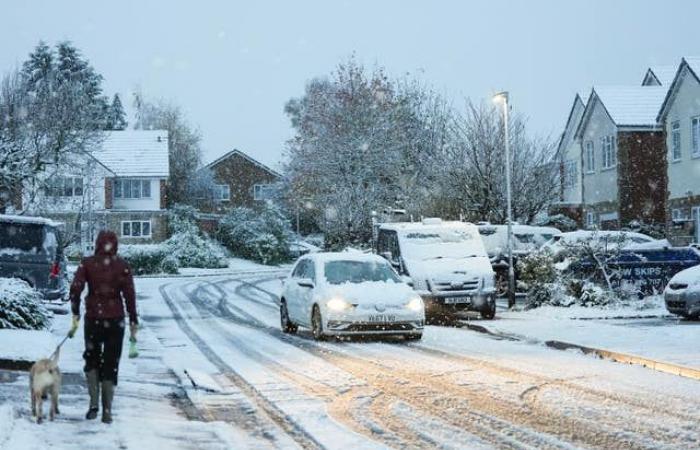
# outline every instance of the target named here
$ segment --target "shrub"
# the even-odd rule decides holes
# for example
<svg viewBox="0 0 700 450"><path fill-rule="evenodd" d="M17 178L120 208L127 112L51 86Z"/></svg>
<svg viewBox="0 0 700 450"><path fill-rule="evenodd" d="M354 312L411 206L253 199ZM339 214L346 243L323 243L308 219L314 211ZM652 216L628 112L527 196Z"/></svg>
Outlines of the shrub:
<svg viewBox="0 0 700 450"><path fill-rule="evenodd" d="M289 259L289 244L291 233L291 226L280 210L274 205L267 204L258 210L242 207L233 209L228 215L221 220L216 235L217 239L236 256L253 260L266 264L275 264L283 262Z"/></svg>
<svg viewBox="0 0 700 450"><path fill-rule="evenodd" d="M171 234L188 233L199 234L199 229L197 225L197 209L189 205L179 204L175 204L167 211L168 227Z"/></svg>
<svg viewBox="0 0 700 450"><path fill-rule="evenodd" d="M169 255L168 250L162 245L152 244L150 245L124 245L120 247L120 254L127 262L131 266L132 270L135 275L142 275L164 273L177 273L177 262L165 261Z"/></svg>
<svg viewBox="0 0 700 450"><path fill-rule="evenodd" d="M211 268L224 268L228 266L228 261L225 249L216 242L202 236L191 231L177 233L167 240L163 244L169 256L173 258L176 267Z"/></svg>
<svg viewBox="0 0 700 450"><path fill-rule="evenodd" d="M42 329L47 328L50 322L51 314L47 311L42 302L43 298L39 292L31 287L28 283L22 280L14 278L0 278L0 329Z"/></svg>

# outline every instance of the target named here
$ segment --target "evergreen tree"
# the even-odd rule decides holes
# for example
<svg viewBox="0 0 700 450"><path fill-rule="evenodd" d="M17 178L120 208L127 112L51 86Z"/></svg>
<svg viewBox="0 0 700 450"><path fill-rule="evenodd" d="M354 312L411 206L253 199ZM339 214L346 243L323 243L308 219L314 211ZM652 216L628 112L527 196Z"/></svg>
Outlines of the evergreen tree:
<svg viewBox="0 0 700 450"><path fill-rule="evenodd" d="M109 119L107 129L110 130L123 130L127 128L128 124L125 112L122 103L118 94L115 94L112 101L109 112Z"/></svg>

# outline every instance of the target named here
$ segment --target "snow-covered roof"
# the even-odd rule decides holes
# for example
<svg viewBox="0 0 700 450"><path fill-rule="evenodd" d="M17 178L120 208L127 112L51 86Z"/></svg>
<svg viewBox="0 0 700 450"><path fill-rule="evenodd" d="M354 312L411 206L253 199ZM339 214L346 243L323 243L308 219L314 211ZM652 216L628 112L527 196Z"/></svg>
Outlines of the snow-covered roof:
<svg viewBox="0 0 700 450"><path fill-rule="evenodd" d="M692 71L693 71L696 76L700 78L700 57L686 57L684 59L687 64Z"/></svg>
<svg viewBox="0 0 700 450"><path fill-rule="evenodd" d="M617 126L640 127L657 127L656 119L669 87L657 86L600 86L594 88L591 100L598 99L603 105L613 121ZM586 109L592 108L594 101L590 101Z"/></svg>
<svg viewBox="0 0 700 450"><path fill-rule="evenodd" d="M213 161L209 163L204 167L211 168L223 161L235 155L239 156L271 174L273 176L278 178L282 178L281 174L268 166L260 162L254 158L244 152L237 149L233 149Z"/></svg>
<svg viewBox="0 0 700 450"><path fill-rule="evenodd" d="M168 178L169 171L168 132L164 130L125 130L106 132L104 140L98 149L94 150L92 154L97 160L113 172L116 176L127 177L151 177Z"/></svg>
<svg viewBox="0 0 700 450"><path fill-rule="evenodd" d="M673 81L677 70L679 66L669 65L656 65L648 68L647 72L643 81L643 85L646 81L646 86L655 86L652 84L648 84L649 78L651 76L662 86L669 87Z"/></svg>
<svg viewBox="0 0 700 450"><path fill-rule="evenodd" d="M321 263L332 261L351 261L377 263L386 263L385 259L375 254L349 250L348 251L336 252L321 252L309 253L301 258L310 259L316 262Z"/></svg>
<svg viewBox="0 0 700 450"><path fill-rule="evenodd" d="M9 215L4 215L0 214L0 222L24 223L46 225L55 227L64 225L62 222L57 222L47 218L31 216Z"/></svg>
<svg viewBox="0 0 700 450"><path fill-rule="evenodd" d="M667 90L667 92L657 116L657 121L660 122L664 121L670 107L674 101L682 80L688 73L700 83L700 57L684 57L671 84Z"/></svg>

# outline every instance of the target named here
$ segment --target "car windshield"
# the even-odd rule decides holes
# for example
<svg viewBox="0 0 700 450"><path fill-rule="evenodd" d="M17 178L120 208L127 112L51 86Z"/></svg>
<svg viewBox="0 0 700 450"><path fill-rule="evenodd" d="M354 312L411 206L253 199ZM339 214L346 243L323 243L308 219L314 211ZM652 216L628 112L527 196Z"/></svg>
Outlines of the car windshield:
<svg viewBox="0 0 700 450"><path fill-rule="evenodd" d="M39 224L16 223L8 222L0 223L0 253L38 253L41 251L46 251L44 244L44 226Z"/></svg>
<svg viewBox="0 0 700 450"><path fill-rule="evenodd" d="M387 263L380 262L364 261L339 260L326 262L324 267L325 277L329 284L376 282L386 281L401 282L398 276Z"/></svg>
<svg viewBox="0 0 700 450"><path fill-rule="evenodd" d="M425 260L449 258L452 259L458 259L481 256L486 256L486 254L481 238L478 234L465 229L453 228L447 228L438 230L414 231L408 232L401 236L402 248L405 258L416 260Z"/></svg>

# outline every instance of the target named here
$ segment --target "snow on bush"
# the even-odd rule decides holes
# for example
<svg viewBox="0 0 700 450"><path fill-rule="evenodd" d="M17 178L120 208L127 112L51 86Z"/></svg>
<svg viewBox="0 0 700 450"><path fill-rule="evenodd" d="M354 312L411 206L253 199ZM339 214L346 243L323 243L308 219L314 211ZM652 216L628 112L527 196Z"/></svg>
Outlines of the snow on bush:
<svg viewBox="0 0 700 450"><path fill-rule="evenodd" d="M250 259L266 264L274 264L283 262L289 259L289 246L291 234L291 226L280 210L275 205L267 204L260 209L252 209L243 207L235 208L224 217L220 223L216 235L217 239L235 255L243 258Z"/></svg>
<svg viewBox="0 0 700 450"><path fill-rule="evenodd" d="M27 282L14 278L0 278L0 329L43 329L49 326L51 314L47 311L42 302L43 299L41 294L30 286Z"/></svg>
<svg viewBox="0 0 700 450"><path fill-rule="evenodd" d="M174 258L170 257L168 249L164 245L158 244L150 244L146 245L121 245L119 251L120 256L126 260L135 275L140 275L164 273L177 273L178 266L177 262Z"/></svg>
<svg viewBox="0 0 700 450"><path fill-rule="evenodd" d="M200 235L196 232L191 230L177 233L167 240L163 244L169 256L173 258L177 267L208 268L224 268L228 266L228 262L226 250L218 243Z"/></svg>
<svg viewBox="0 0 700 450"><path fill-rule="evenodd" d="M192 233L197 234L199 233L199 229L197 225L197 209L189 205L177 204L169 208L167 213L169 232L173 235L180 233Z"/></svg>

